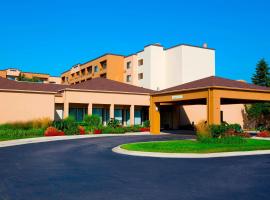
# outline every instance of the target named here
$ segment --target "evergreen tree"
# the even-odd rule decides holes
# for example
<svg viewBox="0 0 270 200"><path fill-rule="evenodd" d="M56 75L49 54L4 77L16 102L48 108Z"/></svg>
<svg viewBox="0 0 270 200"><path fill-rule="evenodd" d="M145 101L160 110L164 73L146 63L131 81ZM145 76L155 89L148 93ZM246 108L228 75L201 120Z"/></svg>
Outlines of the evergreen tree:
<svg viewBox="0 0 270 200"><path fill-rule="evenodd" d="M248 115L249 118L254 120L256 121L256 125L257 127L263 124L265 125L263 126L268 126L267 122L270 114L270 103L256 103L249 106L246 106L246 111ZM257 85L262 86L270 87L270 75L269 68L267 62L263 59L261 59L257 64L255 73L252 78L252 82Z"/></svg>
<svg viewBox="0 0 270 200"><path fill-rule="evenodd" d="M270 85L270 77L269 68L267 62L263 59L261 59L258 63L256 69L256 71L252 78L252 82L257 85L269 87Z"/></svg>

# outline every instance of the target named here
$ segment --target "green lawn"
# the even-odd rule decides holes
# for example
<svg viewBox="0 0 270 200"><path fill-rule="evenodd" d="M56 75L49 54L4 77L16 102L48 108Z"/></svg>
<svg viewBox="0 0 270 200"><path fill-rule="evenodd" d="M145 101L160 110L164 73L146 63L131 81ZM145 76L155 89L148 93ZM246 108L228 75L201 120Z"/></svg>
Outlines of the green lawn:
<svg viewBox="0 0 270 200"><path fill-rule="evenodd" d="M121 148L128 150L137 151L154 152L177 153L206 153L223 152L240 151L263 150L270 150L270 141L265 140L247 139L246 138L246 142L242 144L208 144L199 142L195 140L179 140L165 141L147 142L135 143L125 144L121 145Z"/></svg>

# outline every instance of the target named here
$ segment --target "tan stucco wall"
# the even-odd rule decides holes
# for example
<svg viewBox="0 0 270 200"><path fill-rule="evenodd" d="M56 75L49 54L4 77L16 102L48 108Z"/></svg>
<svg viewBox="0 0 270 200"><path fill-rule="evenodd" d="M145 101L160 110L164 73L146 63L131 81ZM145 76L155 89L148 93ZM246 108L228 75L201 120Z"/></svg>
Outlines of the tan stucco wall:
<svg viewBox="0 0 270 200"><path fill-rule="evenodd" d="M207 109L206 105L186 105L188 106L183 106L183 108L180 113L181 125L183 125L188 124L194 122L196 125L199 121L203 120L207 120ZM221 111L223 111L223 120L227 122L228 123L237 123L243 126L243 119L242 112L244 109L244 105L242 104L231 104L227 105L221 105Z"/></svg>
<svg viewBox="0 0 270 200"><path fill-rule="evenodd" d="M5 78L6 78L6 76L7 74L5 70L0 70L0 77Z"/></svg>
<svg viewBox="0 0 270 200"><path fill-rule="evenodd" d="M0 92L0 124L9 122L22 121L26 121L35 119L39 118L48 117L52 119L54 118L54 94L46 94L30 93L8 92Z"/></svg>

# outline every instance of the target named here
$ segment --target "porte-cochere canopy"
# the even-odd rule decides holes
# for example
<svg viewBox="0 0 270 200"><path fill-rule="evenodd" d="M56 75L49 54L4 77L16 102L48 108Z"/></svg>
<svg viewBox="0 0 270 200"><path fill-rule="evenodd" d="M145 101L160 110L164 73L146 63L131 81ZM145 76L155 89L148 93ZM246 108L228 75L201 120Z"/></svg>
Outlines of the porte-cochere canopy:
<svg viewBox="0 0 270 200"><path fill-rule="evenodd" d="M270 101L270 88L259 86L252 84L246 83L242 81L237 81L214 76L209 77L198 80L152 93L151 96L150 109L151 133L160 133L160 111L159 106L165 103L176 103L180 105L191 105L198 104L207 105L207 124L219 124L221 120L220 117L220 104L241 104L261 102Z"/></svg>

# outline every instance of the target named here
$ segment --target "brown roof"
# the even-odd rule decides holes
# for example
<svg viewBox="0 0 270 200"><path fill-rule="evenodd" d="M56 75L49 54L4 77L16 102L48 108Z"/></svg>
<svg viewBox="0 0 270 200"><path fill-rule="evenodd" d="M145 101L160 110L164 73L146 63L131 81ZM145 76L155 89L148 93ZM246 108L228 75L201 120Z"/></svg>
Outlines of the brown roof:
<svg viewBox="0 0 270 200"><path fill-rule="evenodd" d="M22 82L10 80L3 78L0 77L0 89L15 90L22 90L33 91L52 92L57 92L57 91L67 87L67 86L64 85L54 84L28 82Z"/></svg>
<svg viewBox="0 0 270 200"><path fill-rule="evenodd" d="M123 92L136 93L150 93L154 91L152 90L141 87L134 86L129 84L123 83L116 81L111 80L104 78L96 78L77 84L68 86L68 88L72 89L87 90L107 91Z"/></svg>
<svg viewBox="0 0 270 200"><path fill-rule="evenodd" d="M154 93L156 94L160 93L164 93L168 92L185 90L201 88L218 87L228 87L232 88L249 89L263 90L270 91L270 89L269 87L265 87L252 84L241 81L237 81L229 79L219 77L215 76L212 76L205 78L190 82L184 84L169 88L156 92Z"/></svg>

